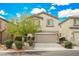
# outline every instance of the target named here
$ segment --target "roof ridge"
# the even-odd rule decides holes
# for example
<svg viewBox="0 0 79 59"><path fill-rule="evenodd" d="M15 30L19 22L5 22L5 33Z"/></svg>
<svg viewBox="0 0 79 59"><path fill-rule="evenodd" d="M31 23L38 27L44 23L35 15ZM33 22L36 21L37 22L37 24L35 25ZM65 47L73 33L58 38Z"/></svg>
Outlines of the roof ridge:
<svg viewBox="0 0 79 59"><path fill-rule="evenodd" d="M45 12L41 12L37 14L34 15L36 15L45 14L55 18L58 19L58 17L57 17Z"/></svg>

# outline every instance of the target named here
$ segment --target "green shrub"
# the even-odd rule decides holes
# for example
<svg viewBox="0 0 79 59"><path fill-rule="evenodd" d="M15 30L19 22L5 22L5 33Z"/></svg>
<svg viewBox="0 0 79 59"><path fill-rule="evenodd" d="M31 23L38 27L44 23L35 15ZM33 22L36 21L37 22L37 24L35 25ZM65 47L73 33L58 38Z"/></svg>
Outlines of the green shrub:
<svg viewBox="0 0 79 59"><path fill-rule="evenodd" d="M59 38L59 42L60 44L64 42L65 41L66 41L65 37L61 37L63 38Z"/></svg>
<svg viewBox="0 0 79 59"><path fill-rule="evenodd" d="M15 41L15 45L17 49L22 49L22 45L23 46L21 41Z"/></svg>
<svg viewBox="0 0 79 59"><path fill-rule="evenodd" d="M12 48L13 40L9 39L10 40L5 40L4 42L5 46L9 49Z"/></svg>
<svg viewBox="0 0 79 59"><path fill-rule="evenodd" d="M15 39L15 40L20 41L22 41L22 37L21 36L17 36Z"/></svg>
<svg viewBox="0 0 79 59"><path fill-rule="evenodd" d="M68 41L64 41L64 47L67 48L72 48L73 44L72 43Z"/></svg>

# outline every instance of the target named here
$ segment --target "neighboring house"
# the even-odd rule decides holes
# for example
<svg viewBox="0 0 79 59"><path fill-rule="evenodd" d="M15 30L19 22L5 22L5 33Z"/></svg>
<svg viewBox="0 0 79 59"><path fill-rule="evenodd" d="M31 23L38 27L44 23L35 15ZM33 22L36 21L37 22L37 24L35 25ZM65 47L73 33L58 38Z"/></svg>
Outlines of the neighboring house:
<svg viewBox="0 0 79 59"><path fill-rule="evenodd" d="M33 19L40 24L39 31L41 32L36 33L35 38L35 42L38 43L54 43L58 42L59 35L58 37L59 33L59 21L57 17L53 16L50 14L44 13L46 12L41 12L41 13L33 15L34 16L29 16L33 18L31 19Z"/></svg>
<svg viewBox="0 0 79 59"><path fill-rule="evenodd" d="M68 19L64 21L59 24L61 29L60 30L60 36L63 37L64 37L68 40L74 43L75 44L79 44L79 17L69 17Z"/></svg>
<svg viewBox="0 0 79 59"><path fill-rule="evenodd" d="M7 31L6 30L7 26L6 25L7 21L2 18L0 18L0 43L2 43L7 37Z"/></svg>

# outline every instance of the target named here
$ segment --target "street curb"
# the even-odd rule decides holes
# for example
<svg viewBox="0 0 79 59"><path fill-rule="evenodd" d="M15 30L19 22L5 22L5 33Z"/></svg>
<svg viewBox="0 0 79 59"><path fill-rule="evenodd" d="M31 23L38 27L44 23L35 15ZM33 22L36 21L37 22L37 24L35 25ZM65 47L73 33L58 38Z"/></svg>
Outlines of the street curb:
<svg viewBox="0 0 79 59"><path fill-rule="evenodd" d="M49 51L78 51L79 49L63 49L57 50L59 49L55 50L57 49L53 50L18 50L20 51L14 50L10 50L0 51L1 54L1 52L4 53L2 52L7 53L18 52L35 52L40 51L38 52Z"/></svg>

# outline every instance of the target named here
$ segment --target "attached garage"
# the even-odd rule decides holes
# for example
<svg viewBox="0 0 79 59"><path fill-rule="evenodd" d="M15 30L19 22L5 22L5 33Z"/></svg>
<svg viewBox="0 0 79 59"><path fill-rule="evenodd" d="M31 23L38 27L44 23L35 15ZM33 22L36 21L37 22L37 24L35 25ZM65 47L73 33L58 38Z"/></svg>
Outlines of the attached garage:
<svg viewBox="0 0 79 59"><path fill-rule="evenodd" d="M35 38L35 43L57 43L58 41L58 37L57 33L36 33Z"/></svg>

